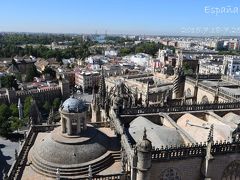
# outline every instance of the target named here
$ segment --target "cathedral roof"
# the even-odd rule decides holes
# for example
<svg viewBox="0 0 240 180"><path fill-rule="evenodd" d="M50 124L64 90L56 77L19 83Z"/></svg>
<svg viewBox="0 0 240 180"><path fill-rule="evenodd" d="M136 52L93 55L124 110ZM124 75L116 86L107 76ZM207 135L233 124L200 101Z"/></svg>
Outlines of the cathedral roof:
<svg viewBox="0 0 240 180"><path fill-rule="evenodd" d="M229 139L230 139L233 128L232 128L228 125L219 121L212 119L204 120L194 115L189 113L186 113L180 117L177 121L177 124L182 128L197 142L204 142L207 140L209 133L209 132L211 125L214 125L214 133L213 131L214 136L213 137L214 141L223 141Z"/></svg>
<svg viewBox="0 0 240 180"><path fill-rule="evenodd" d="M142 141L143 133L143 128L145 127L148 140L150 140L153 146L157 148L160 148L161 146L181 144L185 144L185 143L179 132L176 129L158 125L154 123L153 123L144 117L140 116L136 118L130 123L129 131L130 135L131 135L135 142L142 142L146 144L147 142L143 141L145 142Z"/></svg>

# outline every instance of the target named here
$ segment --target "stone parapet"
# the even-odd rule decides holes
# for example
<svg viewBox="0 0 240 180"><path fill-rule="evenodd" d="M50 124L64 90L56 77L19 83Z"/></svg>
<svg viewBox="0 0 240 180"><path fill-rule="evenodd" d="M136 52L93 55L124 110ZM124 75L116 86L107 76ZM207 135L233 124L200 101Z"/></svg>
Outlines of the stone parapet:
<svg viewBox="0 0 240 180"><path fill-rule="evenodd" d="M195 157L205 157L206 153L206 149L207 147L206 143L195 143L195 144L181 145L177 147L169 146L158 148L152 150L152 160L159 161L165 161L174 160L185 159ZM240 151L240 141L230 142L223 141L225 142L221 142L216 141L211 147L211 153L213 156L216 155L221 155L231 153L239 153Z"/></svg>

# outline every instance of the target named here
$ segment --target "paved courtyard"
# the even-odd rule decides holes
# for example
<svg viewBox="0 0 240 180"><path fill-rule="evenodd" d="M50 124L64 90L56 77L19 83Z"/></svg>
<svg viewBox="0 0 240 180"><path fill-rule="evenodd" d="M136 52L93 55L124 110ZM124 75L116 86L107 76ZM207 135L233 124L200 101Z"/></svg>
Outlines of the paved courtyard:
<svg viewBox="0 0 240 180"><path fill-rule="evenodd" d="M14 162L15 158L15 149L19 150L19 143L8 140L1 137L0 138L0 179L2 179L3 174L3 170L5 169L9 170L10 167L13 162Z"/></svg>

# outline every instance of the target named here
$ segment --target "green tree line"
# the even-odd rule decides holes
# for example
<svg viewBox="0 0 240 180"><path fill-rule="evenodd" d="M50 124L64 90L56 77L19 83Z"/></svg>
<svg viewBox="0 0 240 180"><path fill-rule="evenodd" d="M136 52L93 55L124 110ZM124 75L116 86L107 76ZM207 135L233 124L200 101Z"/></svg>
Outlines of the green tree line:
<svg viewBox="0 0 240 180"><path fill-rule="evenodd" d="M0 104L0 136L6 136L14 131L15 131L28 124L30 111L32 102L32 97L28 96L30 97L26 97L23 104L23 119L19 119L19 114L17 104L12 104L9 106L5 104ZM47 101L43 102L45 103L39 104L39 109L44 112L49 113L50 109L53 108L56 112L60 106L61 100L60 98L56 98L51 102Z"/></svg>
<svg viewBox="0 0 240 180"><path fill-rule="evenodd" d="M78 58L84 58L90 55L89 47L95 44L95 42L88 40L89 41L84 41L81 36L75 36L73 37L69 35L40 34L0 34L0 57L11 58L17 55L20 56L28 55L32 55L36 57L49 58L56 58L60 61L63 58L69 58L73 57ZM63 49L52 49L43 45L48 45L53 42L67 42L67 48ZM30 45L34 44L35 46Z"/></svg>
<svg viewBox="0 0 240 180"><path fill-rule="evenodd" d="M167 49L166 48L173 50L173 52L175 52L175 48L173 47L166 46L160 43L150 42L142 42L136 45L131 46L133 47L125 47L121 48L119 53L120 53L121 56L125 56L131 54L141 53L145 53L150 55L154 57L157 53L159 49L165 49L163 48Z"/></svg>

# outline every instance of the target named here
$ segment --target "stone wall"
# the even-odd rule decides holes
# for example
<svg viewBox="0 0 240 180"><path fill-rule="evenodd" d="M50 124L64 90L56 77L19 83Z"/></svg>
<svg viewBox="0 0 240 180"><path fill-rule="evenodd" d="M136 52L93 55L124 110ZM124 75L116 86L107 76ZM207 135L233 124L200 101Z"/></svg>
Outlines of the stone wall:
<svg viewBox="0 0 240 180"><path fill-rule="evenodd" d="M202 159L198 157L189 159L181 160L175 160L163 162L152 161L152 166L150 170L151 171L151 175L150 179L157 179L155 180L165 179L162 177L175 177L174 180L175 180L177 176L181 178L178 179L185 180L200 180L201 174L200 175L201 163ZM170 174L172 173L173 175Z"/></svg>
<svg viewBox="0 0 240 180"><path fill-rule="evenodd" d="M239 161L240 159L240 154L238 153L234 153L232 154L228 154L218 155L214 156L214 159L210 161L209 168L209 177L213 178L211 179L214 180L221 180L223 177L224 172L229 165L234 161ZM232 175L234 175L238 169L235 169L235 172L232 172ZM240 176L239 174L238 178L238 180ZM237 180L237 177L236 178Z"/></svg>
<svg viewBox="0 0 240 180"><path fill-rule="evenodd" d="M53 87L55 88L51 88L43 90L38 90L22 91L7 90L8 92L7 91L8 102L9 104L13 103L17 103L18 99L20 98L23 103L24 101L24 99L29 96L31 96L37 101L43 102L47 100L48 101L52 101L53 99L58 97L61 98L62 96L60 87ZM0 99L0 103L2 103L6 102L5 99Z"/></svg>
<svg viewBox="0 0 240 180"><path fill-rule="evenodd" d="M202 143L198 144L196 143L191 145L176 147L167 147L159 149L153 149L152 154L152 168L150 169L152 178L159 179L166 177L176 178L187 180L198 180L203 179L203 175L202 170L206 154L206 149L207 145ZM232 143L228 142L215 142L211 147L211 155L214 157L208 161L207 173L207 177L213 180L219 180L224 179L224 180L233 175L236 179L240 177L239 173L240 167L240 162L239 164L240 156L239 152L240 150L240 141L233 141Z"/></svg>
<svg viewBox="0 0 240 180"><path fill-rule="evenodd" d="M203 179L201 172L201 166L203 159L204 158L199 157L195 157L193 158L172 160L160 162L156 161L152 161L152 166L150 170L151 172L151 178L149 179L161 179L161 178L166 176L170 172L176 176L174 177L179 176L181 179L186 180L199 180ZM235 153L231 154L225 154L213 156L215 158L209 162L208 175L211 180L221 180L223 177L224 171L226 172L227 169L232 162L240 160L240 156L239 153Z"/></svg>
<svg viewBox="0 0 240 180"><path fill-rule="evenodd" d="M197 101L197 102L201 102L203 97L206 96L208 97L209 102L214 101L214 97L216 93L216 88L210 87L202 83L201 84L201 79L198 84ZM225 102L229 100L231 101L235 101L239 99L239 96L237 95L232 94L229 92L225 91L221 89L219 89L219 102ZM191 92L192 97L194 94L194 87L196 84L196 79L194 79L191 77L187 77L185 82L184 89L186 93L189 89ZM211 80L210 78L209 80Z"/></svg>
<svg viewBox="0 0 240 180"><path fill-rule="evenodd" d="M206 97L208 100L208 102L214 102L214 93L208 92L207 93L206 89L198 88L197 98L197 102L199 102L199 103L203 102L204 97Z"/></svg>
<svg viewBox="0 0 240 180"><path fill-rule="evenodd" d="M39 90L37 89L25 91L21 90L22 91L8 90L7 89L6 95L0 96L0 104L3 103L9 103L9 104L13 103L17 103L19 98L21 99L21 102L24 102L24 99L29 96L31 96L37 101L43 102L48 101L52 101L56 98L61 98L65 99L69 97L70 96L69 83L67 82L63 82L65 83L60 83L59 86L55 87L50 87L47 89Z"/></svg>

